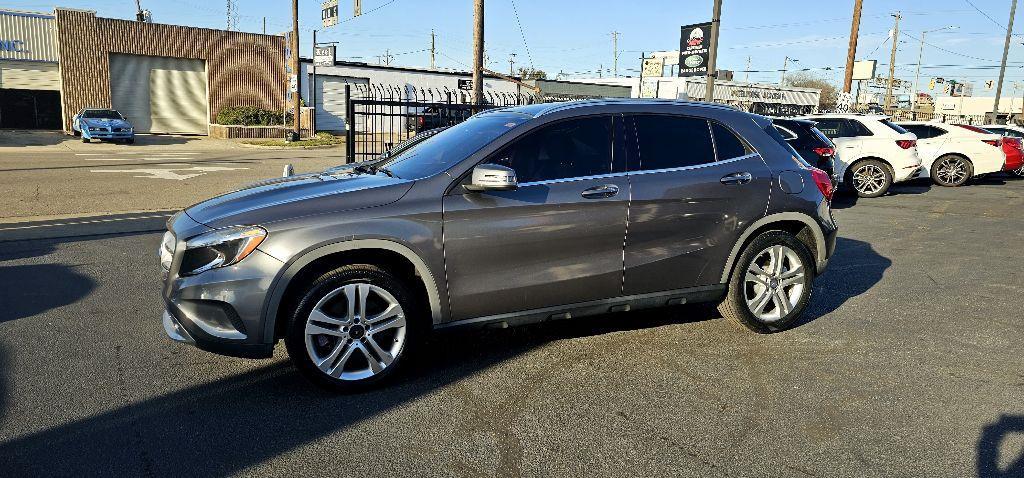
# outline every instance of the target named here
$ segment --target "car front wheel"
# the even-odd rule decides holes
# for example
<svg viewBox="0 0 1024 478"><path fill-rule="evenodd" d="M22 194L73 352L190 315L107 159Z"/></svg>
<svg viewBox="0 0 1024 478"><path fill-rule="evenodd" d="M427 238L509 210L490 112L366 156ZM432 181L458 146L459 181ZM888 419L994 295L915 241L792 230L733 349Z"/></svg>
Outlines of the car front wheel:
<svg viewBox="0 0 1024 478"><path fill-rule="evenodd" d="M726 297L719 306L720 313L728 319L758 333L772 333L788 329L801 317L810 299L815 270L814 261L806 246L792 235L782 231L767 231L750 242L738 259L730 280Z"/></svg>
<svg viewBox="0 0 1024 478"><path fill-rule="evenodd" d="M290 322L285 342L291 360L304 375L318 385L338 391L351 391L375 384L394 374L409 353L410 346L421 334L413 324L413 318L409 316L415 309L412 297L404 284L386 271L371 265L350 265L328 272L316 280L306 289Z"/></svg>

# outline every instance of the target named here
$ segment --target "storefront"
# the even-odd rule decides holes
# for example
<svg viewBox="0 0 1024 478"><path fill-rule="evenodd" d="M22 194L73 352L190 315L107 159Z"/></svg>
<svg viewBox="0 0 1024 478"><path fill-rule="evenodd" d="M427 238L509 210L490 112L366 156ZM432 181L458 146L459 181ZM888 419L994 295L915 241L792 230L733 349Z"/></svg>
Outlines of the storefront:
<svg viewBox="0 0 1024 478"><path fill-rule="evenodd" d="M60 77L59 73L57 47L54 35L56 18L52 15L0 9L0 128L35 129L60 129L61 121Z"/></svg>

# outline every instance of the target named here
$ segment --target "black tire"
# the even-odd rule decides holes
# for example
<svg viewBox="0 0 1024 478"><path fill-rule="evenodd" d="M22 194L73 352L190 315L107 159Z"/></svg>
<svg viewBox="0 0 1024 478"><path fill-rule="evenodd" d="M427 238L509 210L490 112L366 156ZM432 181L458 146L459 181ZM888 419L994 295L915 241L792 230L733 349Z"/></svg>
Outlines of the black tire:
<svg viewBox="0 0 1024 478"><path fill-rule="evenodd" d="M879 197L885 194L891 186L893 181L893 177L892 173L887 165L881 161L877 160L864 160L853 165L847 172L847 181L854 193L863 198L872 198Z"/></svg>
<svg viewBox="0 0 1024 478"><path fill-rule="evenodd" d="M125 142L126 144L131 145L135 143L135 139L133 138L128 138L130 139L126 139Z"/></svg>
<svg viewBox="0 0 1024 478"><path fill-rule="evenodd" d="M1015 170L1012 170L1011 173L1012 174L1018 177L1024 177L1024 166L1021 167Z"/></svg>
<svg viewBox="0 0 1024 478"><path fill-rule="evenodd" d="M967 183L973 175L973 167L970 161L962 156L954 155L945 155L936 159L932 164L930 171L931 177L934 183L940 186L947 187L958 187ZM956 169L948 173L956 176L947 176L946 169L947 163L951 167Z"/></svg>
<svg viewBox="0 0 1024 478"><path fill-rule="evenodd" d="M79 131L75 130L73 130L73 136L76 137L80 136L82 134Z"/></svg>
<svg viewBox="0 0 1024 478"><path fill-rule="evenodd" d="M81 139L82 142L85 143L89 143L90 141L90 139L83 136Z"/></svg>
<svg viewBox="0 0 1024 478"><path fill-rule="evenodd" d="M761 234L748 243L734 265L730 278L726 295L718 307L720 314L732 322L758 333L774 333L788 329L799 320L810 301L816 269L813 257L807 247L794 236L784 231L768 231ZM747 282L746 273L754 260L759 258L773 246L783 246L793 252L798 260L803 271L802 282L775 288L794 292L796 285L802 285L795 305L784 315L778 309L773 293L768 294L773 306L781 317L773 320L764 320L753 313L747 302L748 296L758 294ZM793 262L788 258L783 262Z"/></svg>
<svg viewBox="0 0 1024 478"><path fill-rule="evenodd" d="M385 381L394 376L425 337L430 318L421 316L420 309L408 287L387 271L372 265L359 264L345 266L323 274L302 291L295 311L289 319L285 342L290 359L302 374L317 385L333 391L348 392L362 390ZM402 308L406 322L404 341L391 363L375 374L366 378L349 380L332 377L318 367L308 351L305 331L310 314L318 303L330 293L346 285L358 283L376 286L390 293ZM327 347L332 348L341 344L336 343ZM356 340L365 343L365 338ZM327 336L322 340L333 340ZM364 356L362 360L369 360Z"/></svg>

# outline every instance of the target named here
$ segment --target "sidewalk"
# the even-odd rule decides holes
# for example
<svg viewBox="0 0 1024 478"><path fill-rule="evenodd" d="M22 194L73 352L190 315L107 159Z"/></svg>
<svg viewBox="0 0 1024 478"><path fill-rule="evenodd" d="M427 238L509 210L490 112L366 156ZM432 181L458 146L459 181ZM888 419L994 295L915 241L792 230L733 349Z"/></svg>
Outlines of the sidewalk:
<svg viewBox="0 0 1024 478"><path fill-rule="evenodd" d="M89 143L82 143L80 138L68 135L58 131L0 130L0 151L17 149L19 153L56 152L104 153L129 150L142 152L172 148L177 151L184 150L207 151L227 151L243 149L242 145L232 140L215 139L203 136L159 135L142 134L136 135L136 142L132 145L117 143L93 141Z"/></svg>

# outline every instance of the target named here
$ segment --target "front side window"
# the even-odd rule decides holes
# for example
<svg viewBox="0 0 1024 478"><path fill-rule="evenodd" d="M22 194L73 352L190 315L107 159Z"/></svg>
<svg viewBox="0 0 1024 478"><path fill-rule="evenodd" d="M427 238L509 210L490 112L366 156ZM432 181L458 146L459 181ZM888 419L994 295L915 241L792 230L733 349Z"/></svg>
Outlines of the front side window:
<svg viewBox="0 0 1024 478"><path fill-rule="evenodd" d="M530 117L512 113L489 113L474 117L457 125L446 129L424 140L401 154L387 160L379 166L386 168L399 178L408 179L420 179L437 174L453 166L517 126L528 121Z"/></svg>
<svg viewBox="0 0 1024 478"><path fill-rule="evenodd" d="M714 148L708 121L700 118L660 115L640 115L633 118L639 162L631 165L631 169L653 170L693 166L715 162Z"/></svg>
<svg viewBox="0 0 1024 478"><path fill-rule="evenodd" d="M517 180L521 183L525 183L610 174L612 170L612 117L591 117L565 121L543 127L526 135L501 151L489 162L509 167L516 171Z"/></svg>

